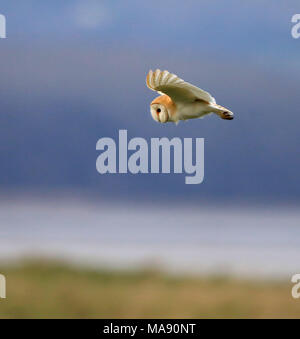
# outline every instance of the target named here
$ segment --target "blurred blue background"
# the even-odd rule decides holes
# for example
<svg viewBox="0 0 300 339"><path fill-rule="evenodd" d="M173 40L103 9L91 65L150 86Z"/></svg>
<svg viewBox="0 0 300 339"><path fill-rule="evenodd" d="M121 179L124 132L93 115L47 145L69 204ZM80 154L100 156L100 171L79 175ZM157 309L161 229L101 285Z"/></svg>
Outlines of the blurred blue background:
<svg viewBox="0 0 300 339"><path fill-rule="evenodd" d="M21 2L2 0L0 10L7 18L7 39L0 39L0 135L1 243L2 255L32 252L60 253L56 246L59 242L62 256L69 248L69 255L83 251L88 258L111 259L117 254L108 256L109 250L87 253L91 247L86 237L94 242L95 248L119 248L118 264L125 255L118 244L125 244L132 250L148 242L149 252L127 258L156 258L158 239L164 239L161 248L171 243L183 259L182 269L194 258L193 270L198 270L205 260L213 265L247 271L246 266L254 272L293 270L300 245L294 235L299 233L300 167L299 147L300 101L299 90L300 42L291 37L291 16L299 11L299 1L272 2L261 0L246 2L236 1L137 1L73 0L44 2L31 0ZM97 154L95 147L98 139L107 136L117 139L119 129L128 129L128 137L205 137L205 179L201 185L184 185L184 175L98 175L95 166ZM213 116L176 125L154 123L149 111L149 104L156 95L145 87L145 77L150 68L166 69L210 92L218 102L235 112L235 120L228 122ZM175 258L170 249L158 256L157 260ZM117 238L107 233L109 227L115 228ZM121 210L125 213L121 219L111 217ZM151 237L148 233L151 224L157 237ZM93 221L89 218L89 207L95 213ZM184 246L196 250L189 255ZM175 241L179 233L184 244ZM174 209L182 215L174 219ZM73 210L82 211L80 218ZM258 257L252 261L254 252Z"/></svg>

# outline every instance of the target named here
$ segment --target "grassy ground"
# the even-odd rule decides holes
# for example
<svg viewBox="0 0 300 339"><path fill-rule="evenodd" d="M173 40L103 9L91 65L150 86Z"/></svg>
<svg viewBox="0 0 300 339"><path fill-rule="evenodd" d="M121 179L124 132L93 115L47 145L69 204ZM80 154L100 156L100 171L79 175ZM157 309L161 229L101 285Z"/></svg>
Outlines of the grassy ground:
<svg viewBox="0 0 300 339"><path fill-rule="evenodd" d="M84 269L75 269L61 264L45 262L37 263L32 262L16 266L0 266L0 272L6 275L7 283L7 299L0 299L0 318L137 318L141 317L150 318L230 318L259 317L276 318L280 317L291 318L300 318L300 300L294 300L291 296L291 283L248 282L225 278L196 278L186 277L176 278L152 271L137 272L95 271Z"/></svg>

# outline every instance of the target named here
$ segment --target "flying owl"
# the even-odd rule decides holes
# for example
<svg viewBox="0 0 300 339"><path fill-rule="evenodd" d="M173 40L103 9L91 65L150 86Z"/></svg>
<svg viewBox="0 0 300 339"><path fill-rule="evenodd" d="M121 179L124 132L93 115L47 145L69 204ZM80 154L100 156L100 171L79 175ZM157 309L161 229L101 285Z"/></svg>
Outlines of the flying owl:
<svg viewBox="0 0 300 339"><path fill-rule="evenodd" d="M172 122L178 123L181 120L185 120L197 118L201 118L206 115L212 113L217 114L221 119L232 120L234 116L232 112L226 108L216 104L215 99L207 92L181 79L174 74L172 74L167 71L161 71L158 69L155 71L150 70L147 76L146 81L147 86L153 91L157 91L160 95L151 102L150 107L151 114L154 120L161 123Z"/></svg>

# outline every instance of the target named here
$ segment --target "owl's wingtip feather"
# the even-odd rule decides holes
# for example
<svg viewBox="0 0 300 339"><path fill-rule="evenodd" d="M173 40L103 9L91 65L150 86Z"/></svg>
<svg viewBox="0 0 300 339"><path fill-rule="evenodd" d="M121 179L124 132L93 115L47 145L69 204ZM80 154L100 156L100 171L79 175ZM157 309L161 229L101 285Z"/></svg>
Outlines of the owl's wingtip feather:
<svg viewBox="0 0 300 339"><path fill-rule="evenodd" d="M151 70L148 72L146 80L147 86L151 89L155 91L156 90L157 91L160 86L165 85L177 85L181 84L182 85L184 84L184 80L180 79L176 74L171 73L167 70L165 70L161 71L158 67L155 71Z"/></svg>
<svg viewBox="0 0 300 339"><path fill-rule="evenodd" d="M150 69L147 75L146 80L146 85L151 89L153 89L151 83L151 79L153 75L153 73L152 69Z"/></svg>

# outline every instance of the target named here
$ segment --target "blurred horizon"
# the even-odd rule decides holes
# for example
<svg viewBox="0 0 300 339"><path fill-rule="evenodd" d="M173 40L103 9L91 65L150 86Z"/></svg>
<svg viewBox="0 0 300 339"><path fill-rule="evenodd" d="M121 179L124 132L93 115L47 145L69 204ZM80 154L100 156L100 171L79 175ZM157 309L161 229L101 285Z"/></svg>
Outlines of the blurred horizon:
<svg viewBox="0 0 300 339"><path fill-rule="evenodd" d="M253 279L269 278L289 281L291 276L298 270L300 239L299 226L300 214L298 206L279 206L219 205L199 205L171 204L166 207L162 204L137 202L116 202L79 199L75 197L57 197L47 199L35 198L0 199L0 224L2 225L0 241L0 255L1 261L24 258L49 258L99 268L122 269L141 269L149 267L157 268L165 272L182 275L186 274L203 275L215 274Z"/></svg>

